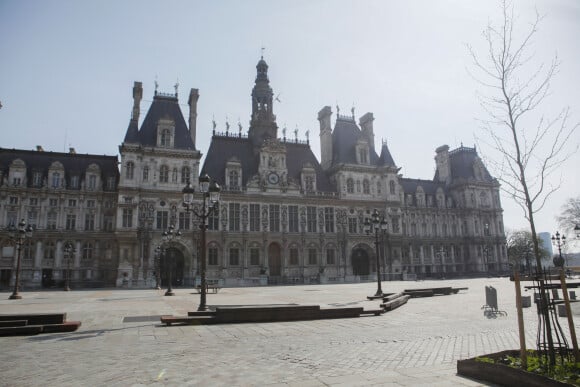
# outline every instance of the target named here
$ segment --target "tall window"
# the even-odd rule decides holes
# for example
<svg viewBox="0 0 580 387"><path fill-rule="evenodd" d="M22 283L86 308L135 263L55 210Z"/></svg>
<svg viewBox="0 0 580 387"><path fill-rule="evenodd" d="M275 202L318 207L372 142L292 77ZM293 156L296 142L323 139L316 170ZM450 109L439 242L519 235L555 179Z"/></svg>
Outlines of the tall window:
<svg viewBox="0 0 580 387"><path fill-rule="evenodd" d="M107 215L106 214L103 218L103 227L104 231L113 231L113 216Z"/></svg>
<svg viewBox="0 0 580 387"><path fill-rule="evenodd" d="M148 166L144 166L143 168L142 175L142 179L145 183L146 180L147 182L149 178L149 168Z"/></svg>
<svg viewBox="0 0 580 387"><path fill-rule="evenodd" d="M134 163L131 161L130 161L126 163L126 179L131 180L133 179L134 175Z"/></svg>
<svg viewBox="0 0 580 387"><path fill-rule="evenodd" d="M335 249L331 248L326 250L326 263L329 265L335 264Z"/></svg>
<svg viewBox="0 0 580 387"><path fill-rule="evenodd" d="M366 179L364 180L363 181L363 194L370 194L370 185L368 180Z"/></svg>
<svg viewBox="0 0 580 387"><path fill-rule="evenodd" d="M55 243L52 241L46 241L44 245L44 259L46 259L50 260L55 258L55 249L56 251Z"/></svg>
<svg viewBox="0 0 580 387"><path fill-rule="evenodd" d="M33 186L36 187L41 187L42 185L42 173L40 172L34 172L33 175Z"/></svg>
<svg viewBox="0 0 580 387"><path fill-rule="evenodd" d="M260 264L260 249L258 248L250 248L250 265L255 266L261 265Z"/></svg>
<svg viewBox="0 0 580 387"><path fill-rule="evenodd" d="M172 173L172 183L177 183L178 181L178 172L177 168L173 168Z"/></svg>
<svg viewBox="0 0 580 387"><path fill-rule="evenodd" d="M377 183L377 194L381 194L382 190L381 187L381 183L379 180Z"/></svg>
<svg viewBox="0 0 580 387"><path fill-rule="evenodd" d="M91 242L87 242L83 244L82 257L83 260L92 260L93 258L93 252L94 250L93 245Z"/></svg>
<svg viewBox="0 0 580 387"><path fill-rule="evenodd" d="M190 228L191 218L191 214L188 212L183 212L179 213L179 230L189 230Z"/></svg>
<svg viewBox="0 0 580 387"><path fill-rule="evenodd" d="M207 229L210 230L215 231L219 230L219 213L216 209L216 211L212 211L208 218Z"/></svg>
<svg viewBox="0 0 580 387"><path fill-rule="evenodd" d="M250 204L249 213L249 225L250 231L260 231L260 205L258 204Z"/></svg>
<svg viewBox="0 0 580 387"><path fill-rule="evenodd" d="M269 224L270 232L279 232L280 230L280 206L278 205L269 205Z"/></svg>
<svg viewBox="0 0 580 387"><path fill-rule="evenodd" d="M307 209L307 232L315 232L317 231L316 222L316 207L308 206Z"/></svg>
<svg viewBox="0 0 580 387"><path fill-rule="evenodd" d="M238 189L239 187L239 175L237 170L233 170L229 171L229 185L231 189Z"/></svg>
<svg viewBox="0 0 580 387"><path fill-rule="evenodd" d="M133 210L129 208L125 208L124 210L123 208L122 225L123 227L128 228L132 227L133 214Z"/></svg>
<svg viewBox="0 0 580 387"><path fill-rule="evenodd" d="M28 225L30 225L34 228L36 228L37 227L38 213L36 210L31 210L29 211L28 212Z"/></svg>
<svg viewBox="0 0 580 387"><path fill-rule="evenodd" d="M106 186L108 190L114 190L115 188L116 182L116 178L114 177L108 177Z"/></svg>
<svg viewBox="0 0 580 387"><path fill-rule="evenodd" d="M358 229L357 225L358 223L356 218L348 218L348 231L350 234L354 234L358 233Z"/></svg>
<svg viewBox="0 0 580 387"><path fill-rule="evenodd" d="M189 167L187 166L183 166L181 170L181 182L182 184L186 184L190 179L191 171Z"/></svg>
<svg viewBox="0 0 580 387"><path fill-rule="evenodd" d="M289 253L289 257L290 265L295 266L299 265L299 258L298 249L296 248L291 248Z"/></svg>
<svg viewBox="0 0 580 387"><path fill-rule="evenodd" d="M315 191L314 190L314 177L312 176L306 176L305 179L305 190L309 192Z"/></svg>
<svg viewBox="0 0 580 387"><path fill-rule="evenodd" d="M93 231L95 227L95 215L93 214L86 214L85 217L85 225L84 229L88 231Z"/></svg>
<svg viewBox="0 0 580 387"><path fill-rule="evenodd" d="M347 193L354 193L354 180L352 178L348 178L347 181Z"/></svg>
<svg viewBox="0 0 580 387"><path fill-rule="evenodd" d="M239 264L240 253L240 249L238 248L230 248L229 251L229 265L232 266L238 266Z"/></svg>
<svg viewBox="0 0 580 387"><path fill-rule="evenodd" d="M324 210L325 231L325 232L330 233L334 233L334 208L332 207L325 207Z"/></svg>
<svg viewBox="0 0 580 387"><path fill-rule="evenodd" d="M311 265L316 265L317 263L317 250L314 248L309 248L308 251L308 264Z"/></svg>
<svg viewBox="0 0 580 387"><path fill-rule="evenodd" d="M208 265L213 266L217 266L218 264L218 249L215 247L210 247L208 250Z"/></svg>
<svg viewBox="0 0 580 387"><path fill-rule="evenodd" d="M169 212L167 211L157 211L156 228L159 230L165 230L168 228L169 222Z"/></svg>
<svg viewBox="0 0 580 387"><path fill-rule="evenodd" d="M163 129L161 133L160 142L160 146L167 147L171 145L171 133L169 129Z"/></svg>
<svg viewBox="0 0 580 387"><path fill-rule="evenodd" d="M59 172L53 172L52 177L52 182L51 186L54 188L59 188L61 183L60 182L61 177Z"/></svg>
<svg viewBox="0 0 580 387"><path fill-rule="evenodd" d="M76 215L74 214L67 214L66 219L66 227L65 225L66 230L75 230L76 226Z"/></svg>
<svg viewBox="0 0 580 387"><path fill-rule="evenodd" d="M298 213L298 206L289 206L288 209L289 232L299 232Z"/></svg>
<svg viewBox="0 0 580 387"><path fill-rule="evenodd" d="M96 185L97 179L96 175L91 175L93 174L89 175L88 184L88 189L90 190L94 190L96 189Z"/></svg>
<svg viewBox="0 0 580 387"><path fill-rule="evenodd" d="M240 204L238 203L230 203L229 206L229 231L240 231Z"/></svg>
<svg viewBox="0 0 580 387"><path fill-rule="evenodd" d="M166 165L162 165L160 168L159 177L159 181L162 183L168 183L169 179L169 167Z"/></svg>
<svg viewBox="0 0 580 387"><path fill-rule="evenodd" d="M47 223L46 228L49 230L55 230L57 225L57 213L55 212L49 212L47 215Z"/></svg>

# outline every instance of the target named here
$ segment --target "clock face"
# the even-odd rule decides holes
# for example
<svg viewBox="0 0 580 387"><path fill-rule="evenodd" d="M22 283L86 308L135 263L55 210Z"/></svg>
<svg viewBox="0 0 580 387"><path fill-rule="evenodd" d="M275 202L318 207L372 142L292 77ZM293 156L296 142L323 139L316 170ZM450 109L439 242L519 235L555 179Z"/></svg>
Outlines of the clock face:
<svg viewBox="0 0 580 387"><path fill-rule="evenodd" d="M277 184L279 181L279 176L275 173L273 172L268 175L268 182L271 184Z"/></svg>

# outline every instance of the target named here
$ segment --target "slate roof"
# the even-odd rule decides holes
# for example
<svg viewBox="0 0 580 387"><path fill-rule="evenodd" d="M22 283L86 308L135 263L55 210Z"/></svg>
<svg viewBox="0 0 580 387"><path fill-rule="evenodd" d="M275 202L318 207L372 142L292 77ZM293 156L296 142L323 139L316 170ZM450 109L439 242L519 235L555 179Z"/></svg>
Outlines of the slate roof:
<svg viewBox="0 0 580 387"><path fill-rule="evenodd" d="M399 181L402 186L405 193L412 193L412 194L416 193L418 187L421 186L425 194L435 195L438 188L442 188L444 192L446 191L444 183L434 182L436 181L417 179L405 178L401 178Z"/></svg>
<svg viewBox="0 0 580 387"><path fill-rule="evenodd" d="M102 179L115 176L117 183L119 178L118 161L117 156L65 153L41 151L36 151L0 148L0 170L4 176L8 176L10 165L15 159L20 159L26 164L27 184L31 188L33 180L33 172L42 172L43 178L48 178L48 171L52 163L56 161L60 162L63 166L65 170L65 177L68 181L69 176L78 175L83 182L85 172L89 166L94 163L100 167Z"/></svg>
<svg viewBox="0 0 580 387"><path fill-rule="evenodd" d="M388 147L386 141L382 146L381 150L381 154L378 161L378 165L381 166L385 166L396 167L396 165Z"/></svg>
<svg viewBox="0 0 580 387"><path fill-rule="evenodd" d="M165 118L174 120L175 126L174 148L191 150L195 149L189 130L178 103L178 97L159 94L156 94L139 130L137 130L137 123L131 119L125 138L124 143L136 143L145 146L153 147L157 145L157 128L159 120Z"/></svg>
<svg viewBox="0 0 580 387"><path fill-rule="evenodd" d="M242 168L242 185L245 186L250 178L258 173L259 161L259 154L254 154L254 148L250 139L242 137L213 135L202 169L201 174L206 173L214 179L221 185L225 185L225 174L226 164L232 157L236 157L241 164ZM286 147L286 165L288 172L288 177L300 182L300 175L303 165L308 161L316 173L317 187L318 191L329 192L334 192L335 189L324 172L309 145L301 143L281 142Z"/></svg>
<svg viewBox="0 0 580 387"><path fill-rule="evenodd" d="M470 148L462 146L449 152L449 159L451 175L451 180L462 179L466 179L475 178L474 165L479 158L475 148ZM482 163L483 169L483 174L482 178L484 181L491 182L495 181L485 166ZM434 180L439 181L439 174L436 170Z"/></svg>

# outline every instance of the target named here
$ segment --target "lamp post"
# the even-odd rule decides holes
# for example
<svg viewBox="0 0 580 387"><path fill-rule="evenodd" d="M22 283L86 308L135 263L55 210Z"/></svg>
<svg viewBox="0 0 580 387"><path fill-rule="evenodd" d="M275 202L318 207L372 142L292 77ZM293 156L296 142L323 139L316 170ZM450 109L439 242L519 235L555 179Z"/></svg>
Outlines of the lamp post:
<svg viewBox="0 0 580 387"><path fill-rule="evenodd" d="M206 269L206 242L207 220L212 213L217 210L221 191L220 186L206 174L199 177L199 185L202 196L202 206L199 212L194 206L194 189L189 181L183 191L183 205L187 212L192 212L200 220L201 238L201 252L200 256L201 262L201 277L200 300L198 311L203 311L207 310L206 299L207 288Z"/></svg>
<svg viewBox="0 0 580 387"><path fill-rule="evenodd" d="M65 282L64 291L69 291L71 290L70 286L71 268L70 270L71 262L71 257L74 253L75 251L73 243L69 241L67 241L64 245L64 254L67 261L67 265Z"/></svg>
<svg viewBox="0 0 580 387"><path fill-rule="evenodd" d="M160 290L161 288L161 281L160 272L161 268L160 265L162 250L160 246L155 247L155 276L156 284L155 289Z"/></svg>
<svg viewBox="0 0 580 387"><path fill-rule="evenodd" d="M558 249L559 256L553 258L553 262L556 267L563 268L564 264L564 259L562 256L561 247L566 244L566 239L565 235L559 235L561 234L557 231L551 238L552 242L552 244L556 246Z"/></svg>
<svg viewBox="0 0 580 387"><path fill-rule="evenodd" d="M580 239L580 224L576 224L573 230L574 230L575 234L576 234L576 238Z"/></svg>
<svg viewBox="0 0 580 387"><path fill-rule="evenodd" d="M181 233L178 229L176 232L174 225L170 225L168 229L162 233L162 240L164 244L169 244L181 236ZM168 288L166 292L165 291L165 296L174 296L175 294L172 288L172 279L173 263L174 259L173 255L173 251L171 251L171 255L169 261L167 265L168 271ZM168 256L165 252L165 258Z"/></svg>
<svg viewBox="0 0 580 387"><path fill-rule="evenodd" d="M368 218L365 220L364 227L367 234L370 234L372 230L374 230L375 236L376 263L377 281L377 290L374 297L382 297L383 295L381 283L381 278L379 256L379 231L383 234L387 232L388 225L384 217L381 217L377 209L373 211L370 221Z"/></svg>
<svg viewBox="0 0 580 387"><path fill-rule="evenodd" d="M21 254L22 246L25 242L26 239L32 237L33 229L31 225L27 225L25 220L21 219L19 223L17 229L13 224L9 226L8 230L10 239L16 244L17 250L17 263L15 280L13 292L9 298L10 299L22 299L22 297L19 293L20 284Z"/></svg>

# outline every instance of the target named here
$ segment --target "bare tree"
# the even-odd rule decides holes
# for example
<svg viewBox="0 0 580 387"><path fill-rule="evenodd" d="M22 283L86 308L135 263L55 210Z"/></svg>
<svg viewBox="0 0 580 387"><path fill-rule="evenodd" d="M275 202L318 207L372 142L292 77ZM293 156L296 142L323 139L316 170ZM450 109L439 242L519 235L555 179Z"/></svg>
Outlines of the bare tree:
<svg viewBox="0 0 580 387"><path fill-rule="evenodd" d="M477 74L473 76L487 92L479 95L481 105L490 117L481 121L484 136L478 136L478 143L483 142L496 156L490 156L488 162L495 171L504 191L522 208L524 216L528 220L532 237L534 254L537 265L541 267L541 254L534 221L534 214L541 210L552 193L560 187L561 178L550 178L579 147L570 141L579 124L569 125L569 108L563 108L554 118L548 118L538 111L549 95L551 81L558 71L560 63L556 54L551 62L534 65L535 54L530 51L542 17L536 12L535 20L531 23L525 33L521 34L516 29L513 5L508 0L501 0L502 17L499 27L489 23L483 34L488 49L484 55L478 55L472 47L468 46Z"/></svg>
<svg viewBox="0 0 580 387"><path fill-rule="evenodd" d="M569 232L574 231L575 227L580 227L580 196L574 198L569 198L561 208L561 214L556 218L560 227L564 230Z"/></svg>

